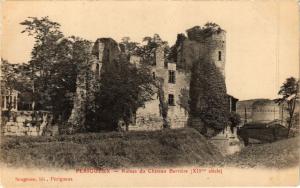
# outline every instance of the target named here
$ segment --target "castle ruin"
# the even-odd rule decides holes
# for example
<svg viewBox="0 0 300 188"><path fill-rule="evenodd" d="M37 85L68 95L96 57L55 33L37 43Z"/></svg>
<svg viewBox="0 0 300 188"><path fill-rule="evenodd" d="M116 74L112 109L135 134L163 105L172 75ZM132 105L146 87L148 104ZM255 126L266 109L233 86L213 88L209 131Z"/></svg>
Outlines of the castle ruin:
<svg viewBox="0 0 300 188"><path fill-rule="evenodd" d="M191 78L191 71L193 63L200 59L204 59L210 63L214 63L225 79L226 41L226 32L218 27L208 33L200 27L197 26L187 30L187 37L182 34L178 35L176 43L172 48L170 57L166 59L165 49L165 44L159 42L154 53L154 62L151 69L153 77L161 80L163 93L163 98L167 104L167 121L170 128L181 128L187 126L189 117L189 90ZM129 130L158 130L163 128L164 124L164 118L162 114L161 102L157 91L151 100L146 102L144 106L139 108L135 114L134 122L129 126ZM112 61L121 53L117 43L113 39L101 38L95 42L92 52L93 57L90 66L91 69L94 73L95 79L100 76L101 72L107 70ZM72 122L76 118L81 117L82 124L85 118L82 115L84 111L82 103L90 101L85 100L87 87L93 87L93 85L87 86L81 74L78 78L78 87L76 93L76 97L73 110L69 121ZM142 58L137 55L130 55L130 62L138 66ZM228 97L231 102L232 98Z"/></svg>

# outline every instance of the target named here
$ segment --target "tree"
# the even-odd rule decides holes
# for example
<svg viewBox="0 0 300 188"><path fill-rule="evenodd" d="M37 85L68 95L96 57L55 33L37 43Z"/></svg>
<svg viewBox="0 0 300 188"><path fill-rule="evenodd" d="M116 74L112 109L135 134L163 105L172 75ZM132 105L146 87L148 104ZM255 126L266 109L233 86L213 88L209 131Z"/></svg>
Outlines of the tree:
<svg viewBox="0 0 300 188"><path fill-rule="evenodd" d="M141 46L136 50L136 54L140 56L142 59L142 63L149 65L154 65L155 61L155 50L160 46L164 46L164 48L165 54L164 52L165 58L169 52L169 49L167 41L163 41L158 34L154 34L153 37L151 37L147 36L143 38L143 41L145 44Z"/></svg>
<svg viewBox="0 0 300 188"><path fill-rule="evenodd" d="M299 98L298 92L299 90L299 80L296 80L296 78L292 77L288 78L286 80L280 88L279 92L278 93L281 97L274 100L277 104L284 106L286 105L286 110L288 111L288 115L289 115L287 120L288 126L287 137L289 137L290 130L293 125L293 122L295 113L295 109L297 101Z"/></svg>
<svg viewBox="0 0 300 188"><path fill-rule="evenodd" d="M64 37L63 33L60 30L60 24L52 21L47 17L38 18L34 17L30 17L21 23L25 28L22 32L34 37L35 43L31 53L31 58L29 65L32 72L31 77L32 83L32 90L34 101L34 110L51 110L53 114L53 122L60 121L66 121L71 112L74 95L76 88L76 78L79 71L84 67L80 66L88 63L90 56L91 42L77 37Z"/></svg>
<svg viewBox="0 0 300 188"><path fill-rule="evenodd" d="M114 130L118 130L118 124L120 120L124 121L127 130L130 123L134 120L136 111L139 107L143 106L146 101L150 100L153 94L153 86L154 82L152 78L150 70L145 66L137 67L129 63L127 59L121 57L113 62L113 66L102 74L101 80L101 84L100 89L96 96L96 121L93 126L92 131L108 130L110 131Z"/></svg>
<svg viewBox="0 0 300 188"><path fill-rule="evenodd" d="M170 51L167 57L167 59L172 61L177 62L178 60L177 61L178 50L179 46L188 38L182 33L181 33L177 35L176 43L170 48Z"/></svg>
<svg viewBox="0 0 300 188"><path fill-rule="evenodd" d="M199 118L202 122L199 124L190 124L197 129L203 134L207 136L213 136L208 130L212 130L211 132L217 133L224 129L228 121L229 116L226 89L225 81L223 76L214 63L211 62L204 58L192 64L193 66L191 75L190 90L190 114L192 118Z"/></svg>
<svg viewBox="0 0 300 188"><path fill-rule="evenodd" d="M8 94L6 95L11 96L15 88L17 83L17 79L15 67L12 64L8 63L8 61L1 59L1 95L4 94ZM12 101L9 97L9 100L7 100L7 116L9 120L11 116L11 109L13 108Z"/></svg>
<svg viewBox="0 0 300 188"><path fill-rule="evenodd" d="M123 37L121 40L123 41L120 43L119 44L121 51L122 52L127 55L128 55L128 57L131 55L137 55L137 54L140 50L141 48L137 42L132 42L130 41L130 37Z"/></svg>
<svg viewBox="0 0 300 188"><path fill-rule="evenodd" d="M50 106L48 105L51 103L50 98L49 86L50 86L49 82L51 79L51 70L53 68L53 64L57 62L57 52L61 51L57 50L58 44L63 37L63 33L59 30L60 28L60 23L50 21L48 17L44 17L40 19L35 17L30 17L24 21L20 23L22 25L26 27L22 32L34 37L35 43L31 53L31 57L30 64L32 68L32 74L33 86L32 90L34 98L33 105L34 111L36 107L36 101L39 100L40 107Z"/></svg>

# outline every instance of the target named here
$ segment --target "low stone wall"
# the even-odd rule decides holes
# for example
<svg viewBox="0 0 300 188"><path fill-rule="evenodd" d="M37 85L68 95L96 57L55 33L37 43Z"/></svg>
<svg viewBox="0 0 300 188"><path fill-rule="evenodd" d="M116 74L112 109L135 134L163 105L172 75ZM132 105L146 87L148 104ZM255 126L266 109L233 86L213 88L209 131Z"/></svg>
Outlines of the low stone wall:
<svg viewBox="0 0 300 188"><path fill-rule="evenodd" d="M135 124L131 124L129 127L129 131L150 131L159 130L163 129L163 120L161 116L161 118L159 117L145 116L143 117L137 117Z"/></svg>
<svg viewBox="0 0 300 188"><path fill-rule="evenodd" d="M51 121L52 118L50 113L45 111L39 111L35 112L31 111L18 111L13 113L12 114L10 120L4 124L1 128L2 128L2 134L8 136L24 136L26 135L31 136L35 136L42 135L44 130Z"/></svg>
<svg viewBox="0 0 300 188"><path fill-rule="evenodd" d="M180 118L176 119L172 119L170 122L170 128L173 129L177 129L182 128L187 126L187 119L185 118Z"/></svg>

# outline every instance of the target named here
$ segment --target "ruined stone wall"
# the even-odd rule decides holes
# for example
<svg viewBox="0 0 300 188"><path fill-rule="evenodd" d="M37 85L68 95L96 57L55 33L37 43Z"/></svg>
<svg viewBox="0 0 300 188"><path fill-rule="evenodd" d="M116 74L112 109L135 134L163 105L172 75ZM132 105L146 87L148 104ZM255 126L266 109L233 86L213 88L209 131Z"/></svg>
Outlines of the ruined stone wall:
<svg viewBox="0 0 300 188"><path fill-rule="evenodd" d="M140 130L144 130L149 131L154 130L158 130L163 128L163 119L160 108L160 103L157 88L152 88L155 90L155 94L152 96L152 100L145 102L144 106L139 108L136 113L136 115L135 122L133 123L129 126L129 130L137 131ZM156 78L164 78L167 72L167 71L164 66L164 51L162 47L161 47L156 50L155 57L156 65L151 68L152 76ZM137 57L133 56L130 59L131 63L134 64L139 65L141 59Z"/></svg>
<svg viewBox="0 0 300 188"><path fill-rule="evenodd" d="M130 63L138 67L139 66L140 66L141 61L141 57L136 55L131 55L130 58Z"/></svg>
<svg viewBox="0 0 300 188"><path fill-rule="evenodd" d="M45 130L46 127L51 125L52 117L51 113L46 111L37 111L36 110L35 115L33 111L17 111L13 113L14 118L11 118L11 120L5 123L5 124L2 128L2 134L8 136L26 136L24 135L33 136L38 136L43 134Z"/></svg>
<svg viewBox="0 0 300 188"><path fill-rule="evenodd" d="M96 56L99 62L100 63L101 63L103 67L102 67L101 71L104 71L110 68L113 64L112 62L119 57L120 53L120 50L117 42L110 38L100 38L96 40L96 41L92 51L92 54Z"/></svg>
<svg viewBox="0 0 300 188"><path fill-rule="evenodd" d="M87 61L85 65L79 65L78 76L77 74L76 85L76 91L75 96L73 102L73 106L70 117L69 116L68 122L70 125L71 131L74 131L83 128L86 122L87 106L88 103L92 104L94 98L92 97L95 90L96 84L96 79L100 76L100 72L102 65L99 61L95 56L91 55L91 60Z"/></svg>
<svg viewBox="0 0 300 188"><path fill-rule="evenodd" d="M152 100L145 102L144 106L139 108L136 112L135 120L136 121L129 126L129 130L136 130L134 131L141 130L158 130L163 128L163 118L161 114L160 107L160 103L158 95L157 88L153 88L155 92L156 91L152 97ZM155 72L155 68L153 68L152 71Z"/></svg>
<svg viewBox="0 0 300 188"><path fill-rule="evenodd" d="M168 99L168 94L173 94L174 96L175 105L174 106L170 105L168 107L168 118L170 122L170 127L173 128L181 128L187 126L188 115L188 109L185 108L188 107L184 103L188 101L189 96L184 94L183 90L188 92L189 88L190 77L189 73L181 72L176 69L176 64L172 63L168 63L168 70L171 70L175 71L175 83L167 83L166 94L165 98Z"/></svg>
<svg viewBox="0 0 300 188"><path fill-rule="evenodd" d="M155 56L156 65L152 67L152 73L157 79L161 80L165 103L168 103L169 94L174 95L174 105L168 105L168 111L167 120L169 124L170 128L181 128L187 125L188 113L187 105L188 97L188 93L190 78L190 74L185 72L181 72L177 70L175 63L169 63L165 67L164 46L160 46L156 49ZM136 115L136 122L128 128L130 130L155 130L163 128L163 118L161 114L160 103L157 91L152 98L154 99L146 102L144 106L138 109ZM175 83L169 83L169 70L175 71ZM131 58L132 60L136 60L136 58ZM135 64L139 63L134 62Z"/></svg>
<svg viewBox="0 0 300 188"><path fill-rule="evenodd" d="M79 72L77 76L77 86L74 101L73 108L70 116L68 121L70 125L76 129L80 127L85 127L86 121L86 115L88 110L93 111L94 102L95 98L95 93L99 87L99 82L102 72L110 68L110 66L114 60L118 57L120 53L118 45L113 39L109 38L98 38L91 49L91 55L89 60L83 65L79 65Z"/></svg>
<svg viewBox="0 0 300 188"><path fill-rule="evenodd" d="M168 105L168 116L167 118L171 128L178 128L186 126L187 124L189 113L189 107L188 103L189 99L189 93L191 70L194 62L204 57L211 63L215 63L225 77L225 32L217 35L212 35L211 38L201 42L193 40L185 39L178 47L177 52L177 62L171 62L166 65L165 61L164 46L162 45L157 47L155 53L155 64L152 68L152 76L162 80L162 87L164 95L164 99L167 104L170 93L174 96L175 105ZM152 100L145 103L144 107L139 108L136 113L135 122L129 126L129 130L155 130L163 128L163 118L161 114L160 102L157 91ZM95 80L100 77L101 73L102 72L109 69L112 62L120 53L118 45L114 40L107 38L97 39L91 53L96 57L91 64L91 69L95 76ZM76 91L76 98L74 102L74 108L71 117L82 117L80 123L80 124L84 124L84 117L81 116L86 113L85 108L87 96L90 96L89 92L92 85L84 79L84 72L78 76L78 87ZM175 71L176 83L168 83L170 69L171 70ZM140 63L141 58L134 56L130 56L130 62L138 66ZM219 51L221 51L221 59L219 59Z"/></svg>

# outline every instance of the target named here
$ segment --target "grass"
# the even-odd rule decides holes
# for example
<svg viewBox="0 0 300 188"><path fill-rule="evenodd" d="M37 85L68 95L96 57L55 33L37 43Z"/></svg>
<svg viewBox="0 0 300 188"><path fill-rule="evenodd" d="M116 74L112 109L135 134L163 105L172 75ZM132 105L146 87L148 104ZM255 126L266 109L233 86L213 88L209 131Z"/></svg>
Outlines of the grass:
<svg viewBox="0 0 300 188"><path fill-rule="evenodd" d="M3 137L1 144L1 151L0 160L10 166L66 168L91 167L106 167L115 168L122 167L155 166L167 166L190 165L196 164L205 165L213 164L222 159L222 157L215 147L209 143L206 139L195 130L190 128L175 130L168 130L149 132L134 132L122 133L118 132L108 133L95 133L72 135L68 135L52 137Z"/></svg>
<svg viewBox="0 0 300 188"><path fill-rule="evenodd" d="M240 152L226 158L224 164L232 166L243 167L258 167L281 168L286 168L294 166L299 165L299 151L300 143L299 136L291 138L270 143L258 145L253 145L243 148Z"/></svg>
<svg viewBox="0 0 300 188"><path fill-rule="evenodd" d="M127 132L93 133L57 136L53 137L42 136L38 137L1 137L1 144L0 162L8 166L25 167L54 168L62 168L67 169L84 167L109 168L120 168L156 166L160 167L165 166L224 166L247 167L262 167L283 168L298 165L299 159L299 137L296 137L265 144L245 147L240 152L230 156L223 157L216 147L194 129L190 128L156 131L150 132Z"/></svg>

